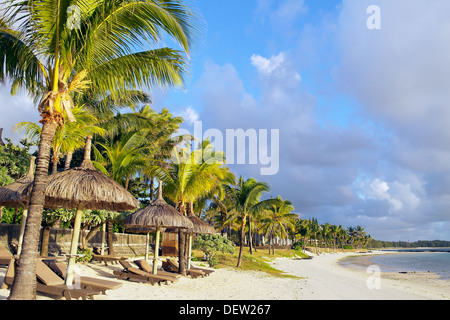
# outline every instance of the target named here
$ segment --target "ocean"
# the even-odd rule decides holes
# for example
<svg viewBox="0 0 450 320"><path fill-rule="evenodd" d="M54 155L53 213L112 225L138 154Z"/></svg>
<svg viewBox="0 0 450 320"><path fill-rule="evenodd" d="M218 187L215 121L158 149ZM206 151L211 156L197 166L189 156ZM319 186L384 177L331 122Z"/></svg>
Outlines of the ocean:
<svg viewBox="0 0 450 320"><path fill-rule="evenodd" d="M443 279L450 279L450 248L419 248L417 249L384 250L386 253L391 252L399 252L395 254L375 255L365 262L367 264L374 264L379 266L382 272L432 272L437 274ZM352 263L358 263L359 258L355 258Z"/></svg>

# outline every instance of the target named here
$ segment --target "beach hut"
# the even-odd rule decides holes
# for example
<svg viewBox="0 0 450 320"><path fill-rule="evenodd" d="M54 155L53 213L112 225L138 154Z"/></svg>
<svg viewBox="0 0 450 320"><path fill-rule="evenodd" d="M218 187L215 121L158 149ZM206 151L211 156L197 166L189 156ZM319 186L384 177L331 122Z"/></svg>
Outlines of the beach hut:
<svg viewBox="0 0 450 320"><path fill-rule="evenodd" d="M188 229L193 228L192 222L185 216L181 214L171 206L165 202L162 196L162 184L160 180L159 184L158 195L156 200L146 207L137 211L125 218L124 224L129 228L142 228L148 233L152 230L156 230L155 248L153 262L153 274L157 274L157 263L159 247L160 230L167 228L178 229Z"/></svg>
<svg viewBox="0 0 450 320"><path fill-rule="evenodd" d="M91 210L100 210L123 211L134 210L139 208L139 202L135 197L119 184L102 173L95 169L90 159L92 137L88 136L86 140L84 158L82 164L78 167L57 173L50 176L46 187L45 198L45 207L54 209L62 207L69 209L76 209L75 219L71 243L67 275L66 280L66 285L71 285L73 281L74 269L81 224L82 211L86 209Z"/></svg>
<svg viewBox="0 0 450 320"><path fill-rule="evenodd" d="M35 161L36 157L31 156L30 161L28 172L24 177L17 180L11 184L4 186L0 188L0 205L9 207L14 208L23 208L22 221L19 236L18 246L17 251L17 255L20 255L21 251L23 238L28 210L29 197L30 195L34 179L34 171Z"/></svg>

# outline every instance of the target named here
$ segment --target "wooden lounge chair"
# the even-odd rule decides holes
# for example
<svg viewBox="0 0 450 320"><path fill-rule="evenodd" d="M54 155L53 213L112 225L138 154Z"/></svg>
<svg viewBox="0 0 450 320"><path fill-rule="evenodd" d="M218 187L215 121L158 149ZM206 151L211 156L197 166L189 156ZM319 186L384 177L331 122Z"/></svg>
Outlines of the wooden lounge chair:
<svg viewBox="0 0 450 320"><path fill-rule="evenodd" d="M134 281L143 282L147 282L153 285L156 283L160 285L163 283L167 284L170 282L174 282L176 279L172 277L167 277L153 274L143 271L136 267L133 267L128 261L124 260L119 260L119 264L120 263L124 269L121 271L113 271L113 274L118 276L120 279Z"/></svg>
<svg viewBox="0 0 450 320"><path fill-rule="evenodd" d="M2 246L0 246L0 265L8 265L10 261L13 256L11 252L6 249Z"/></svg>
<svg viewBox="0 0 450 320"><path fill-rule="evenodd" d="M80 282L82 288L91 288L94 290L100 291L102 294L106 294L106 290L112 290L120 288L123 284L120 282L101 279L93 277L81 276L78 279ZM57 274L64 279L66 276L66 269L67 267L65 263L53 261L48 261L47 263L50 268Z"/></svg>
<svg viewBox="0 0 450 320"><path fill-rule="evenodd" d="M179 273L179 267L178 262L175 261L168 258L165 262L164 260L162 265L164 270L169 272L178 273ZM204 272L200 270L186 269L186 274L190 276L194 279L198 277L204 277L206 276L205 272Z"/></svg>
<svg viewBox="0 0 450 320"><path fill-rule="evenodd" d="M92 255L94 261L103 262L106 264L107 266L109 261L111 264L117 264L120 260L124 260L128 259L125 257L114 255L98 255L94 253Z"/></svg>
<svg viewBox="0 0 450 320"><path fill-rule="evenodd" d="M212 275L211 274L215 271L210 269L205 268L197 267L191 265L191 270L199 270L204 272L206 276Z"/></svg>
<svg viewBox="0 0 450 320"><path fill-rule="evenodd" d="M148 273L153 273L153 269L151 265L144 259L139 259L141 260L135 260L134 263L142 270ZM158 269L157 271L157 275L167 276L172 278L176 278L174 279L177 280L182 277L181 276L181 275L166 271Z"/></svg>
<svg viewBox="0 0 450 320"><path fill-rule="evenodd" d="M60 298L64 297L66 300L77 299L81 298L85 300L89 298L93 299L93 296L101 293L99 291L91 290L90 288L80 289L72 289L65 285L63 280L48 267L45 263L40 260L36 260L36 273L37 279L36 288L37 292L43 293ZM15 274L15 259L11 259L6 273L2 287L6 286L11 287L13 283Z"/></svg>

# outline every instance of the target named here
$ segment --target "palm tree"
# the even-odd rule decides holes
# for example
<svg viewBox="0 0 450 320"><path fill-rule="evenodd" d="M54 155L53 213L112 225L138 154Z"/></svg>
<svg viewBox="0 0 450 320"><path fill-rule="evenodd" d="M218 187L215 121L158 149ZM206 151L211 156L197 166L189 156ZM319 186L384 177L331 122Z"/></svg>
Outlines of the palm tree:
<svg viewBox="0 0 450 320"><path fill-rule="evenodd" d="M340 229L338 233L338 238L340 242L342 251L344 252L344 245L345 245L347 240L349 236L348 231L340 225Z"/></svg>
<svg viewBox="0 0 450 320"><path fill-rule="evenodd" d="M164 187L165 195L175 203L175 207L182 215L187 215L188 210L193 213L193 203L197 200L203 197L222 193L222 187L223 183L234 181L234 176L223 163L215 160L215 156L218 155L215 151L211 152L212 145L207 139L195 150L191 151L187 148L182 148L178 151L175 147L171 158L172 162L151 166L146 169L146 173L150 176L155 176L164 183ZM180 229L179 234L179 248L180 272L183 273L186 262L184 250L185 246L185 234ZM211 155L211 158L204 158L204 153Z"/></svg>
<svg viewBox="0 0 450 320"><path fill-rule="evenodd" d="M335 254L336 252L337 237L340 231L340 228L342 228L342 226L332 225L330 227L330 232L333 238L333 244Z"/></svg>
<svg viewBox="0 0 450 320"><path fill-rule="evenodd" d="M271 199L260 201L260 197L264 192L268 192L270 189L268 184L263 182L259 182L252 178L245 181L241 176L235 187L230 186L226 186L226 191L233 203L233 209L235 212L235 216L241 218L240 227L240 249L237 263L237 267L240 267L242 260L244 241L246 222L249 215L256 212L264 210L266 205L272 203L273 199Z"/></svg>
<svg viewBox="0 0 450 320"><path fill-rule="evenodd" d="M62 155L67 155L66 164L66 168L70 167L71 155L75 150L84 147L86 135L87 136L95 134L105 135L105 130L97 126L98 121L99 120L82 107L76 106L72 111L75 121L71 122L66 121L65 125L61 126L56 129L55 136L52 144L53 154L51 161L52 161L52 174L57 173L57 166ZM20 122L15 125L15 131L25 131L27 136L32 139L41 135L41 128L36 123L30 122Z"/></svg>
<svg viewBox="0 0 450 320"><path fill-rule="evenodd" d="M299 217L291 211L295 210L292 204L289 200L284 200L280 198L282 197L277 197L273 203L269 205L267 210L265 210L266 214L266 217L262 219L262 229L270 240L269 245L269 255L270 253L270 243L272 243L272 254L274 254L273 240L275 236L282 238L288 236L288 229L294 229L295 225L295 219Z"/></svg>
<svg viewBox="0 0 450 320"><path fill-rule="evenodd" d="M296 234L297 240L299 237L302 244L302 250L305 250L307 238L311 237L310 226L310 220L304 219L298 219L296 223Z"/></svg>
<svg viewBox="0 0 450 320"><path fill-rule="evenodd" d="M331 225L328 223L326 223L321 225L321 235L323 239L324 244L324 248L326 248L328 245L327 239L330 233L331 229Z"/></svg>
<svg viewBox="0 0 450 320"><path fill-rule="evenodd" d="M223 162L212 160L217 156L216 152L209 153L212 155L212 159L203 159L203 153L213 147L209 141L205 140L197 149L191 152L187 148L183 148L178 152L172 152L172 162L164 164L160 166L150 166L147 170L147 174L155 176L164 182L166 196L170 198L175 204L176 209L181 213L185 215L187 211L187 206L204 196L212 196L212 191L217 194L223 192L223 183L229 183L234 181L234 175L230 172L229 168L225 167Z"/></svg>
<svg viewBox="0 0 450 320"><path fill-rule="evenodd" d="M314 237L315 253L318 254L317 245L317 235L320 231L321 228L320 227L316 218L312 218L311 221L310 227L311 233Z"/></svg>
<svg viewBox="0 0 450 320"><path fill-rule="evenodd" d="M101 1L81 1L69 0L15 1L11 0L0 19L0 58L3 63L0 69L0 81L11 80L13 93L22 87L40 101L38 108L41 116L42 128L33 189L31 195L23 249L9 299L36 299L36 283L35 272L39 232L43 211L45 183L49 164L51 147L57 126L64 124L64 113L71 119L72 99L74 92L83 92L89 87L93 92L104 94L109 92L117 96L122 91L134 88L161 86L181 86L186 69L185 53L189 53L200 30L196 13L180 1L132 0L125 2L121 0ZM163 42L166 34L180 45L182 52L169 48L144 49ZM75 28L69 21L68 10L69 6L77 6L80 15Z"/></svg>

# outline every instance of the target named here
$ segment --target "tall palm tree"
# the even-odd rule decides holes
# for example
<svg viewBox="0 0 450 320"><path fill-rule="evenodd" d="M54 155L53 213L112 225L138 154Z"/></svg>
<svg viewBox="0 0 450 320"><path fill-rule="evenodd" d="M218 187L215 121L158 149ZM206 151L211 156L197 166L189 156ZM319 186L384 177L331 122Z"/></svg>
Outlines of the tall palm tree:
<svg viewBox="0 0 450 320"><path fill-rule="evenodd" d="M342 226L332 225L330 227L330 232L333 238L333 242L334 252L336 252L337 248L336 249L337 239L338 235Z"/></svg>
<svg viewBox="0 0 450 320"><path fill-rule="evenodd" d="M193 203L197 200L209 195L219 194L222 193L222 184L229 182L234 181L234 176L224 164L224 162L216 161L216 152L211 150L213 147L209 141L205 139L199 147L191 152L188 148L174 149L170 163L162 163L158 165L151 166L146 169L146 173L150 176L155 176L164 183L164 190L167 197L175 203L175 207L182 215L187 215L188 210L193 213ZM179 248L180 272L183 273L186 265L184 248L185 240L185 234L180 229L179 234ZM212 156L205 159L204 153Z"/></svg>
<svg viewBox="0 0 450 320"><path fill-rule="evenodd" d="M282 238L286 237L288 234L288 230L291 229L292 230L295 226L295 219L299 217L291 211L295 210L292 204L289 200L284 200L280 198L282 197L277 197L273 203L269 205L267 210L265 210L266 216L262 221L262 228L269 239L269 255L270 253L270 243L272 243L272 254L274 254L274 250L273 241L275 236Z"/></svg>
<svg viewBox="0 0 450 320"><path fill-rule="evenodd" d="M95 134L105 135L105 130L97 125L98 119L81 106L77 106L72 111L75 121L71 122L66 122L64 126L61 126L56 129L55 136L52 144L53 154L51 161L52 161L52 174L57 173L57 166L62 155L68 155L73 153L77 149L84 147L86 135L87 136ZM15 131L25 131L27 136L30 138L39 137L41 133L41 128L35 122L20 122L15 125ZM67 160L67 165L70 165L70 156Z"/></svg>
<svg viewBox="0 0 450 320"><path fill-rule="evenodd" d="M235 187L230 186L226 186L226 190L228 195L233 202L233 209L235 212L235 216L241 218L240 227L240 247L237 264L237 267L240 267L242 260L244 241L246 223L249 215L255 212L264 210L267 205L271 203L272 199L260 201L260 197L264 192L268 192L270 189L268 184L263 182L259 182L252 178L245 180L241 176Z"/></svg>
<svg viewBox="0 0 450 320"><path fill-rule="evenodd" d="M40 102L38 107L41 117L42 128L33 189L31 195L23 249L9 299L36 299L36 282L35 273L39 231L43 211L45 183L49 164L51 146L57 126L64 124L64 113L71 119L74 92L81 92L89 88L94 92L120 95L120 91L136 88L159 86L181 86L186 69L185 53L189 54L200 30L196 13L181 1L135 0L87 1L65 0L18 1L10 0L3 16L0 16L0 81L11 80L13 91L22 88L28 91ZM166 34L181 46L181 51L165 47L149 49L164 41ZM75 25L68 23L72 20L68 8L76 5L80 14Z"/></svg>
<svg viewBox="0 0 450 320"><path fill-rule="evenodd" d="M299 223L298 222L299 225L296 230L299 236L301 237L303 245L303 250L305 250L306 246L306 242L308 238L310 238L312 234L311 231L311 221L306 219L301 219Z"/></svg>
<svg viewBox="0 0 450 320"><path fill-rule="evenodd" d="M316 218L312 218L311 221L310 227L311 233L314 237L314 239L315 253L318 254L317 245L317 234L320 233L321 228Z"/></svg>
<svg viewBox="0 0 450 320"><path fill-rule="evenodd" d="M155 176L164 182L166 195L174 202L178 211L185 215L187 211L187 206L203 196L211 195L211 191L218 193L223 192L223 183L227 183L234 182L234 175L230 172L229 168L224 166L224 163L213 160L217 156L216 152L211 152L212 158L208 159L203 159L203 153L213 147L209 141L205 140L197 149L191 152L188 148L183 148L178 152L172 153L172 162L161 166L152 166L147 169L147 173Z"/></svg>
<svg viewBox="0 0 450 320"><path fill-rule="evenodd" d="M331 231L331 225L328 223L326 223L321 225L321 231L320 233L322 237L324 244L324 248L328 247L328 237Z"/></svg>

